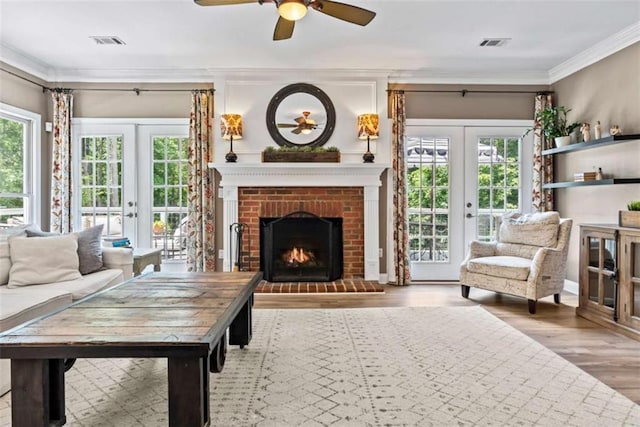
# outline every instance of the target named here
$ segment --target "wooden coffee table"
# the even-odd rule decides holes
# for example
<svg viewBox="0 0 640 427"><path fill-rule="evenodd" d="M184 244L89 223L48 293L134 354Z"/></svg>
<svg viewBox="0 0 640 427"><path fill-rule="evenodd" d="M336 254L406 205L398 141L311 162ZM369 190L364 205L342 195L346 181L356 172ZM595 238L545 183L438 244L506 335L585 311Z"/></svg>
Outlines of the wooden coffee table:
<svg viewBox="0 0 640 427"><path fill-rule="evenodd" d="M64 384L65 363L76 358L168 358L168 409L170 426L204 426L209 424L209 372L218 372L223 368L226 351L226 334L229 329L229 344L244 347L251 339L251 309L253 302L253 291L262 278L262 273L238 272L230 273L152 273L137 277L80 301L63 310L0 334L0 358L11 358L12 412L12 425L29 426L62 425L66 422Z"/></svg>

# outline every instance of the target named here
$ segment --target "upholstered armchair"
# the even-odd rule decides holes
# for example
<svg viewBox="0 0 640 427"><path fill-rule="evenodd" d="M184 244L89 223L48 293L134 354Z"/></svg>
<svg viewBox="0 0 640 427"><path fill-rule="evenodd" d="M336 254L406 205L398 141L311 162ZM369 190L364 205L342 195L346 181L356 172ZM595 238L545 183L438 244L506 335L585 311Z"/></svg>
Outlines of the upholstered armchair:
<svg viewBox="0 0 640 427"><path fill-rule="evenodd" d="M506 214L499 218L496 228L496 240L492 242L471 241L467 257L461 265L460 277L462 297L467 298L472 287L524 297L528 299L529 313L535 314L537 300L553 294L556 305L560 303L560 294L564 286L569 239L572 225L572 219L561 219L556 211L531 214Z"/></svg>

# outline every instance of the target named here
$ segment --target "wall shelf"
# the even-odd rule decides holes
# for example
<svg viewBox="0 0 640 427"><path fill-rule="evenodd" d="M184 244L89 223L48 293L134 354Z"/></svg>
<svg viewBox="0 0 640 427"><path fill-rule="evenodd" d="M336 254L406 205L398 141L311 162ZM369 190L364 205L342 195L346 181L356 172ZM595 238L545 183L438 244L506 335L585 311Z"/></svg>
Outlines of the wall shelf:
<svg viewBox="0 0 640 427"><path fill-rule="evenodd" d="M543 186L544 189L549 189L562 188L583 186L602 185L632 184L640 184L640 178L612 178L608 179L585 181L576 181L560 182L545 184Z"/></svg>
<svg viewBox="0 0 640 427"><path fill-rule="evenodd" d="M582 150L601 147L613 144L632 141L635 140L640 140L640 134L632 134L628 135L609 136L598 139L585 142L577 143L561 147L544 150L542 151L542 155L546 155L557 154Z"/></svg>

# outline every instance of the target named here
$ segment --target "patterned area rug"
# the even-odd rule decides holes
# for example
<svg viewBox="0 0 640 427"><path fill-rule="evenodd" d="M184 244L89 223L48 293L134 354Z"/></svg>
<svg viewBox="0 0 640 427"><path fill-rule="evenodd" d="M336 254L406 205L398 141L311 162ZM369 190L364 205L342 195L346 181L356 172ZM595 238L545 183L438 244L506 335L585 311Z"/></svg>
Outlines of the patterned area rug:
<svg viewBox="0 0 640 427"><path fill-rule="evenodd" d="M282 310L255 310L254 339L244 350L230 349L223 373L211 375L211 426L401 426L453 426L492 425L595 426L640 425L640 407L625 397L479 307ZM67 426L167 426L166 361L147 359L82 359L67 374ZM0 423L10 425L10 397L9 393L0 399Z"/></svg>
<svg viewBox="0 0 640 427"><path fill-rule="evenodd" d="M294 294L305 293L360 293L364 292L371 293L384 293L384 289L382 285L377 282L360 279L343 279L330 282L276 282L261 281L258 286L255 292L260 293Z"/></svg>

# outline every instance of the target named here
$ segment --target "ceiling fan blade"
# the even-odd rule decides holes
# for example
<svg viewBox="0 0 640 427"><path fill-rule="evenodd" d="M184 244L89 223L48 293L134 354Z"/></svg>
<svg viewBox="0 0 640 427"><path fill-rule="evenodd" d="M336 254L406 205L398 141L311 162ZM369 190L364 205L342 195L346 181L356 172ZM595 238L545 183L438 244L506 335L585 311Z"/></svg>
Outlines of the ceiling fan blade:
<svg viewBox="0 0 640 427"><path fill-rule="evenodd" d="M320 12L341 20L363 26L367 25L376 15L376 13L359 7L338 2L326 0L318 0L311 3L309 6Z"/></svg>
<svg viewBox="0 0 640 427"><path fill-rule="evenodd" d="M254 3L258 3L260 0L194 0L195 3L201 6L215 6L232 5L237 4Z"/></svg>
<svg viewBox="0 0 640 427"><path fill-rule="evenodd" d="M295 21L290 21L283 18L279 16L274 32L273 39L274 41L288 39L292 37L293 32L295 24Z"/></svg>
<svg viewBox="0 0 640 427"><path fill-rule="evenodd" d="M277 126L279 128L296 128L299 126L295 124L290 124L278 123Z"/></svg>
<svg viewBox="0 0 640 427"><path fill-rule="evenodd" d="M302 128L298 127L290 132L292 132L292 133L296 134L296 135L301 133L302 132Z"/></svg>

